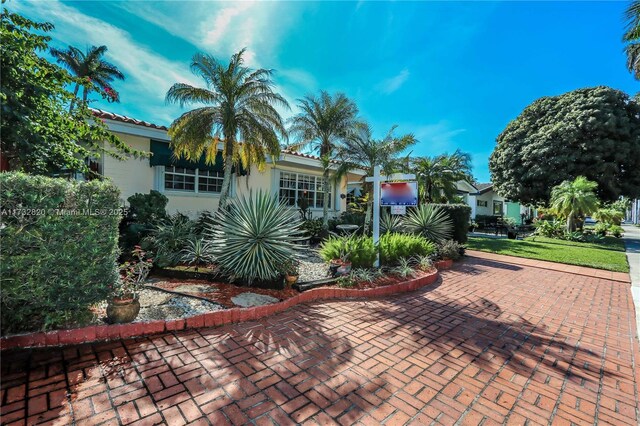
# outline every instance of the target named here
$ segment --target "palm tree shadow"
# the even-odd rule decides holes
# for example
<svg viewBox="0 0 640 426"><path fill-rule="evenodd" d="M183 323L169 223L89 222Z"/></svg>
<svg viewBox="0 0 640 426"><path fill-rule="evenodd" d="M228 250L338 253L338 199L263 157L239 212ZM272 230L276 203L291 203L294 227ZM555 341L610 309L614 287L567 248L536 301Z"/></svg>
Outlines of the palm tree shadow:
<svg viewBox="0 0 640 426"><path fill-rule="evenodd" d="M618 372L601 368L603 354L578 343L574 337L551 331L542 323L534 324L522 316L503 311L500 306L487 298L471 296L453 299L438 291L441 284L441 278L435 285L421 289L419 295L402 295L387 299L394 306L376 309L369 318L371 322L391 320L398 324L392 331L411 329L411 340L440 352L442 356L449 354L453 347L462 351L461 357L488 371L495 371L502 366L509 371L525 377L530 377L536 371L554 372L566 378L583 383L597 384L603 375L610 377L622 377ZM518 271L521 267L483 259L469 259L454 268L453 273L461 272L467 275L487 274L487 267ZM412 312L418 305L423 314L419 316Z"/></svg>

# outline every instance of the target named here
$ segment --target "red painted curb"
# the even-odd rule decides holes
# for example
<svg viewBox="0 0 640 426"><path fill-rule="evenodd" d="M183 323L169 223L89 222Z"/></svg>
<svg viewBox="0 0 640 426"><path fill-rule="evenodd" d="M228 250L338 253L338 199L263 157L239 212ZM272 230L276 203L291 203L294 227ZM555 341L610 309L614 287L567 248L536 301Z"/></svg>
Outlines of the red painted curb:
<svg viewBox="0 0 640 426"><path fill-rule="evenodd" d="M187 329L194 329L254 320L267 317L286 310L298 304L322 299L365 298L371 298L412 291L431 284L436 281L439 275L437 270L428 275L392 285L362 290L342 288L318 288L306 291L284 301L268 305L249 308L234 308L202 314L182 319L123 324L103 325L94 325L81 328L32 333L19 335L7 336L0 338L0 351L17 348L61 346L101 341L131 338ZM453 261L449 260L436 261L434 265L438 270L452 268Z"/></svg>

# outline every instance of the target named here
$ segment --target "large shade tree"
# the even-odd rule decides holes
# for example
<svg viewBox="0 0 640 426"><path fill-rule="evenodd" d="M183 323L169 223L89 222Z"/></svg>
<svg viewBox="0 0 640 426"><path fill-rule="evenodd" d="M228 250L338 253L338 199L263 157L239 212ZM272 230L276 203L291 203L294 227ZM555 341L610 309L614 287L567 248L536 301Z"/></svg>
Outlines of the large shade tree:
<svg viewBox="0 0 640 426"><path fill-rule="evenodd" d="M625 12L626 30L623 36L623 41L625 44L625 51L627 55L627 69L633 74L636 79L640 80L640 0L633 0L629 5Z"/></svg>
<svg viewBox="0 0 640 426"><path fill-rule="evenodd" d="M101 46L93 46L89 48L84 52L75 47L71 46L64 50L52 48L51 53L57 60L61 64L70 71L72 75L76 76L79 80L74 86L74 96L77 96L82 81L82 100L86 102L91 91L95 91L111 102L119 102L119 93L113 88L112 83L115 79L124 80L125 76L115 65L107 61L103 58L108 49L103 45ZM69 107L73 109L73 101Z"/></svg>
<svg viewBox="0 0 640 426"><path fill-rule="evenodd" d="M289 148L296 150L309 145L312 150L318 153L322 160L323 168L323 228L328 228L329 179L331 160L335 158L336 150L356 128L358 124L358 109L355 103L342 93L332 95L322 90L319 96L309 95L297 102L301 112L291 118L289 132L297 138L297 142Z"/></svg>
<svg viewBox="0 0 640 426"><path fill-rule="evenodd" d="M453 202L457 196L457 183L460 181L466 181L470 183L473 181L472 172L472 166L470 154L457 150L452 154L443 154L432 157L418 157L411 160L411 167L416 175L419 187L419 196L422 202L444 203Z"/></svg>
<svg viewBox="0 0 640 426"><path fill-rule="evenodd" d="M336 176L342 176L357 168L365 170L367 176L373 176L375 166L380 166L384 175L389 175L406 169L408 155L403 156L406 150L417 142L413 134L407 134L399 136L395 135L396 125L391 128L384 138L378 139L373 138L371 127L367 124L363 123L358 125L356 131L352 132L337 149L337 157L340 162ZM362 181L368 197L367 208L365 218L365 230L369 229L372 214L373 186L365 181L363 176Z"/></svg>
<svg viewBox="0 0 640 426"><path fill-rule="evenodd" d="M289 108L287 101L279 94L274 91L273 71L266 69L254 70L244 65L243 57L245 48L231 57L229 63L225 65L211 55L198 53L192 57L191 71L205 82L205 87L196 87L186 83L176 83L168 91L166 97L167 102L180 104L180 106L193 105L197 107L183 114L173 122L169 130L175 155L197 162L204 154L207 164L215 164L220 143L223 149L224 173L220 199L218 209L225 208L228 202L233 166L242 164L247 169L252 163L263 169L266 154L278 155L280 150L279 136L286 139L287 135L283 120L275 107Z"/></svg>
<svg viewBox="0 0 640 426"><path fill-rule="evenodd" d="M579 176L572 181L567 180L554 187L551 192L551 208L560 215L567 218L567 230L571 232L575 231L577 221L582 218L596 211L598 207L598 200L594 191L598 186L596 182L590 181L583 176Z"/></svg>
<svg viewBox="0 0 640 426"><path fill-rule="evenodd" d="M584 176L598 184L597 195L604 200L614 200L623 195L633 198L640 196L640 105L631 99L623 92L606 87L597 87L576 90L562 95L538 99L513 120L497 138L497 145L490 158L489 165L495 190L506 198L528 204L539 203L545 204L549 201L551 189L562 182Z"/></svg>
<svg viewBox="0 0 640 426"><path fill-rule="evenodd" d="M89 171L85 158L104 154L120 158L143 154L132 149L111 133L101 121L95 119L86 102L79 100L71 112L69 106L76 97L66 87L84 83L59 66L44 59L41 54L48 51L50 39L48 35L54 28L53 24L35 22L4 8L1 15L0 36L2 40L0 50L2 66L0 70L1 132L1 147L3 163L12 170L19 170L34 174L54 174Z"/></svg>

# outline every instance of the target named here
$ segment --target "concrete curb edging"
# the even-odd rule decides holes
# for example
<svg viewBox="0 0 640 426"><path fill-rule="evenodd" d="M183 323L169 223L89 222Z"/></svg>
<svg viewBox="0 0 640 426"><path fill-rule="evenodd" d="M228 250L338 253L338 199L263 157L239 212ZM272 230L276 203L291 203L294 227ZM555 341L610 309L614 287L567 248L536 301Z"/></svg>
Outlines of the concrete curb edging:
<svg viewBox="0 0 640 426"><path fill-rule="evenodd" d="M431 284L439 278L439 270L450 269L454 261L448 260L435 262L436 271L424 276L393 285L361 290L357 289L337 288L317 288L306 291L286 300L274 304L245 308L234 308L197 315L187 318L123 324L97 325L73 329L68 329L7 336L0 338L0 351L17 348L23 348L61 346L94 342L140 337L167 332L216 326L260 319L286 310L298 304L319 300L359 298L373 298L412 291Z"/></svg>

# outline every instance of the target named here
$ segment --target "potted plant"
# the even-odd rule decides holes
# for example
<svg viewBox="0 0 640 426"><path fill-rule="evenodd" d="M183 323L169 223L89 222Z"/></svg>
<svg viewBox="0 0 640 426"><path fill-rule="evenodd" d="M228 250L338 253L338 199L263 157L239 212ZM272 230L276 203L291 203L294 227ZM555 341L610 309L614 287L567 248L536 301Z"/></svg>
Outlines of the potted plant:
<svg viewBox="0 0 640 426"><path fill-rule="evenodd" d="M289 287L296 283L299 277L299 262L295 260L290 260L284 265L285 281Z"/></svg>
<svg viewBox="0 0 640 426"><path fill-rule="evenodd" d="M112 298L108 301L107 312L107 317L110 323L118 324L132 322L137 316L140 310L140 304L138 299L138 295L141 285L146 279L152 267L152 259L145 259L146 253L142 250L140 246L136 246L132 252L132 260L120 265L119 270L120 274L118 282L112 287Z"/></svg>

